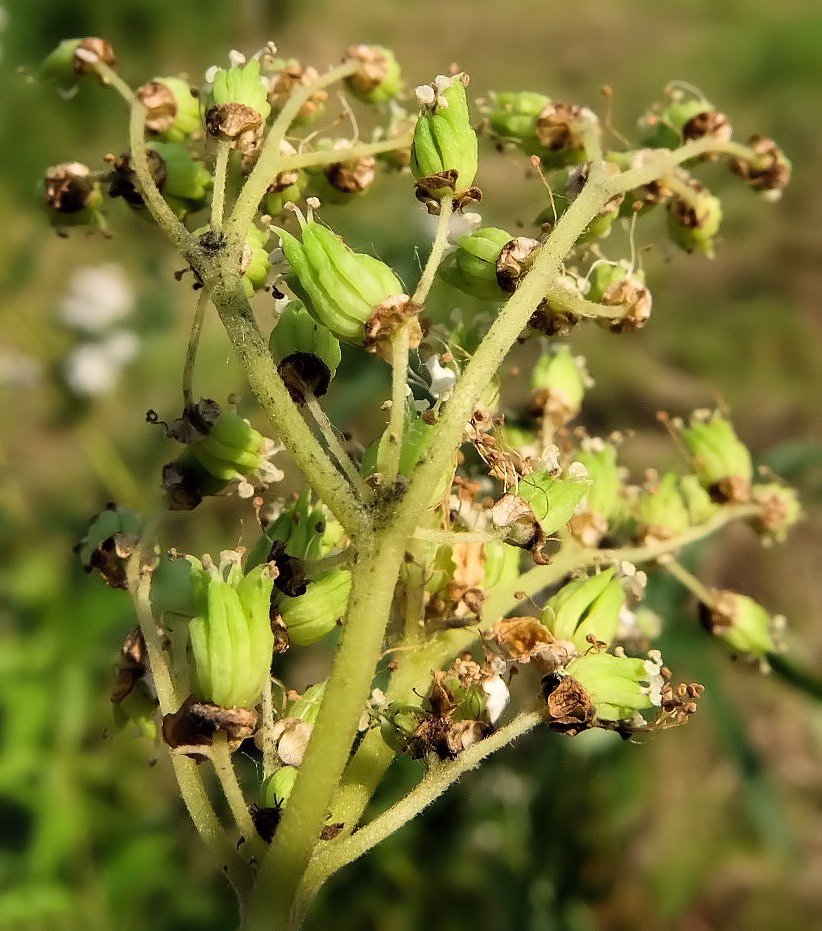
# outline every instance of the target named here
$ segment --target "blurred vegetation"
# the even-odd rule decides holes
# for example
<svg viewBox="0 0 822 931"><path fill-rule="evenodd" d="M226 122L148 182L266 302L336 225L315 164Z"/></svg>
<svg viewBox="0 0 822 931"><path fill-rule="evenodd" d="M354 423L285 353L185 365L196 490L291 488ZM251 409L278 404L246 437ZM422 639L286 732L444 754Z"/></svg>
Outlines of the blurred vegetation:
<svg viewBox="0 0 822 931"><path fill-rule="evenodd" d="M746 591L790 618L790 649L807 669L821 669L822 537L822 358L819 88L822 81L822 12L803 1L728 0L724 3L582 0L571 8L538 0L470 0L344 3L339 0L120 0L6 0L0 69L1 210L0 489L0 927L23 929L226 929L234 926L233 902L221 877L213 873L176 797L163 750L113 729L107 695L119 642L132 623L128 597L85 577L69 552L90 515L111 499L146 508L157 493L159 466L170 457L166 440L143 422L146 408L175 414L181 357L193 302L188 286L176 284L167 246L139 215L112 208L113 239L53 236L38 207L44 167L76 157L98 167L103 154L125 149L125 121L118 99L93 86L68 102L21 76L63 37L97 33L115 43L125 76L133 82L224 61L231 45L250 52L272 37L284 51L323 67L354 41L381 41L395 49L412 87L457 61L472 74L472 91L533 89L599 107L601 85L614 87L613 123L628 126L674 77L693 81L731 117L740 138L759 131L777 138L794 161L795 180L780 205L763 205L738 185L723 195L725 240L714 263L651 249L643 259L657 301L651 326L621 340L591 328L572 337L599 383L588 404L591 432L636 427L625 453L634 464L672 460L674 452L653 421L659 407L677 413L724 398L759 460L798 486L810 516L784 548L765 553L742 528L695 553L709 582ZM537 733L475 774L413 824L334 881L311 917L310 928L571 931L590 929L808 929L822 912L820 821L822 719L819 704L780 681L735 668L699 634L681 590L657 584L651 601L671 622L662 648L679 675L708 685L704 708L687 728L637 748L595 732L575 740ZM54 314L74 268L121 262L139 298L129 325L140 338L140 355L110 393L82 401L66 390L61 363L77 339ZM364 200L355 225L340 210L327 216L360 247L379 242L379 253L413 275L413 244L427 241L425 219L401 177L385 180L383 195ZM533 188L519 162L490 154L479 183L495 193L482 208L488 223L532 222ZM233 544L240 511L229 502L200 509L195 531L184 517L170 518L168 540L201 551ZM225 339L211 320L199 365L202 388L218 398L243 387ZM382 372L355 359L332 399L342 423L375 395ZM384 798L415 777L412 763L396 765ZM311 681L319 666L289 670L296 685ZM640 228L637 246L653 239L652 228ZM261 297L260 320L271 313Z"/></svg>

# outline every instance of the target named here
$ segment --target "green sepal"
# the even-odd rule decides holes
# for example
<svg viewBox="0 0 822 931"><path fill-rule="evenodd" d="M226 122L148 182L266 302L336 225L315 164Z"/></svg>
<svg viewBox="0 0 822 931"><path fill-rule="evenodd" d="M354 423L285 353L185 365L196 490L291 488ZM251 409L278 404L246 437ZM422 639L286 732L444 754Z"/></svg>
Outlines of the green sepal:
<svg viewBox="0 0 822 931"><path fill-rule="evenodd" d="M529 504L543 532L548 535L553 534L568 523L585 496L591 483L588 479L569 477L557 477L547 470L540 470L523 477L519 483L517 495Z"/></svg>
<svg viewBox="0 0 822 931"><path fill-rule="evenodd" d="M260 74L261 67L259 59L252 59L242 66L219 70L212 81L211 103L216 106L234 103L243 104L258 112L263 121L267 120L272 108L268 101L266 86Z"/></svg>
<svg viewBox="0 0 822 931"><path fill-rule="evenodd" d="M619 622L619 616L625 601L625 593L619 581L614 578L615 570L611 568L594 575L569 582L547 602L541 620L558 640L571 641L579 652L583 652L591 647L586 637L593 635L596 639L609 645L615 637Z"/></svg>

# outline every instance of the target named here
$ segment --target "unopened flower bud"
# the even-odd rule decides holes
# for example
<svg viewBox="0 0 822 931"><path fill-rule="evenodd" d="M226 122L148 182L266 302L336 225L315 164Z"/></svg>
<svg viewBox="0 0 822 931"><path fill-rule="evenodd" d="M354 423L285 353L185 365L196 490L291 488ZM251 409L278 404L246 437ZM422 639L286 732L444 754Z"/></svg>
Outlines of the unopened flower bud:
<svg viewBox="0 0 822 931"><path fill-rule="evenodd" d="M345 615L351 588L351 573L347 570L338 568L331 570L308 584L304 594L294 597L279 595L276 600L276 607L288 631L289 640L293 646L308 646L318 641L334 630Z"/></svg>
<svg viewBox="0 0 822 931"><path fill-rule="evenodd" d="M88 166L78 162L60 164L50 167L47 171L44 183L45 202L50 214L52 223L59 230L74 226L85 226L106 229L101 210L103 198L99 182Z"/></svg>
<svg viewBox="0 0 822 931"><path fill-rule="evenodd" d="M241 282L246 295L250 297L255 292L263 288L266 284L271 267L270 253L267 247L270 234L253 223L247 234L240 261Z"/></svg>
<svg viewBox="0 0 822 931"><path fill-rule="evenodd" d="M260 565L244 576L238 553L222 553L219 566L206 557L201 561L190 556L197 614L188 627L198 686L198 697L224 707L254 707L268 681L273 645L269 614L273 580L268 565Z"/></svg>
<svg viewBox="0 0 822 931"><path fill-rule="evenodd" d="M669 236L674 243L686 252L700 252L713 259L715 253L714 241L718 233L722 217L721 201L709 192L702 184L692 178L686 183L693 193L687 200L674 194L668 205L667 224Z"/></svg>
<svg viewBox="0 0 822 931"><path fill-rule="evenodd" d="M199 99L192 93L191 85L182 78L170 76L155 78L135 91L136 98L141 101L147 110L146 127L150 132L158 135L168 142L183 142L201 130L202 122Z"/></svg>
<svg viewBox="0 0 822 931"><path fill-rule="evenodd" d="M700 619L706 630L723 640L733 652L755 659L762 659L777 649L773 635L779 624L778 618L773 618L760 604L750 597L731 591L714 591L711 604L700 604Z"/></svg>
<svg viewBox="0 0 822 931"><path fill-rule="evenodd" d="M283 310L269 339L269 349L289 392L294 400L300 402L304 400L306 390L319 398L325 394L341 360L340 344L331 331L312 317L301 302L294 301L288 304Z"/></svg>
<svg viewBox="0 0 822 931"><path fill-rule="evenodd" d="M293 766L283 766L266 778L260 789L260 802L265 808L282 810L286 807L298 774L298 769Z"/></svg>
<svg viewBox="0 0 822 931"><path fill-rule="evenodd" d="M71 87L81 76L98 75L93 63L99 61L111 68L116 67L116 58L111 44L104 39L96 37L89 37L81 39L65 39L43 61L40 70L40 77L48 81L54 81L64 87Z"/></svg>
<svg viewBox="0 0 822 931"><path fill-rule="evenodd" d="M535 416L547 416L556 427L563 426L579 414L585 391L587 376L583 366L578 358L574 357L569 346L565 345L557 348L552 352L545 353L538 358L531 375L531 390L530 411Z"/></svg>
<svg viewBox="0 0 822 931"><path fill-rule="evenodd" d="M588 108L577 105L570 105L560 102L551 102L542 109L536 121L535 132L541 148L539 153L542 162L548 167L556 168L578 164L588 160L586 146L589 136L598 137L601 132L598 118L594 112Z"/></svg>
<svg viewBox="0 0 822 931"><path fill-rule="evenodd" d="M302 242L284 230L279 233L285 255L291 266L297 285L304 295L307 309L338 338L361 345L365 337L365 326L378 306L389 298L403 294L403 285L389 267L372 256L353 252L342 239L325 227L311 220L303 224Z"/></svg>
<svg viewBox="0 0 822 931"><path fill-rule="evenodd" d="M600 440L590 440L574 457L588 470L588 478L592 483L586 494L585 508L573 516L570 522L571 531L585 546L596 546L611 526L620 516L623 503L620 495L621 481L616 459L616 447L611 443L606 443Z"/></svg>
<svg viewBox="0 0 822 931"><path fill-rule="evenodd" d="M753 471L750 454L746 446L738 439L730 421L718 412L695 412L687 429L683 427L681 431L682 438L693 458L694 470L702 485L716 500L743 503L749 499Z"/></svg>
<svg viewBox="0 0 822 931"><path fill-rule="evenodd" d="M421 181L442 177L443 185L427 184L426 191L432 198L443 197L449 194L460 195L469 191L475 178L478 162L478 146L476 134L471 126L465 90L467 75L461 73L452 77L438 76L433 83L417 90L424 108L416 124L411 155L411 169L415 178Z"/></svg>
<svg viewBox="0 0 822 931"><path fill-rule="evenodd" d="M569 582L558 591L546 604L541 620L557 640L572 642L580 653L586 652L594 641L609 645L615 637L626 596L622 586L615 577L615 570L611 568L594 575Z"/></svg>
<svg viewBox="0 0 822 931"><path fill-rule="evenodd" d="M778 145L770 138L756 135L750 139L748 144L756 156L751 160L735 158L731 163L732 170L755 190L767 192L777 195L789 184L792 171L792 164Z"/></svg>
<svg viewBox="0 0 822 931"><path fill-rule="evenodd" d="M373 45L357 45L349 48L346 57L360 62L361 66L359 70L345 80L346 87L355 97L366 103L383 103L395 98L402 88L402 79L400 66L393 52L385 47Z"/></svg>
<svg viewBox="0 0 822 931"><path fill-rule="evenodd" d="M762 484L755 484L752 489L751 499L761 508L760 513L753 521L754 527L765 536L778 542L783 542L789 530L802 518L803 512L795 489L774 482Z"/></svg>
<svg viewBox="0 0 822 931"><path fill-rule="evenodd" d="M537 119L546 107L551 104L551 99L543 94L531 92L504 92L491 94L491 104L487 114L492 131L499 136L517 142L527 154L535 154L540 146L536 131Z"/></svg>
<svg viewBox="0 0 822 931"><path fill-rule="evenodd" d="M710 136L723 141L730 139L732 134L732 128L726 115L717 110L713 104L701 95L686 97L679 89L672 94L671 102L659 113L648 112L641 122L641 127L646 130L643 137L643 144L650 147L675 149L684 142Z"/></svg>
<svg viewBox="0 0 822 931"><path fill-rule="evenodd" d="M457 249L448 256L439 268L439 274L449 285L482 300L501 302L506 300L514 291L530 264L530 257L538 245L537 241L526 237L512 237L502 229L490 227L480 229L459 239Z"/></svg>
<svg viewBox="0 0 822 931"><path fill-rule="evenodd" d="M588 299L606 306L624 308L623 314L614 318L601 318L602 325L616 333L630 332L644 326L650 317L652 306L652 296L644 281L644 277L641 272L628 270L622 263L613 264L604 262L597 265L590 276L590 289L588 293Z"/></svg>
<svg viewBox="0 0 822 931"><path fill-rule="evenodd" d="M694 526L705 522L715 514L719 506L712 500L709 493L702 485L696 475L685 475L680 480L680 491L688 512L689 523Z"/></svg>

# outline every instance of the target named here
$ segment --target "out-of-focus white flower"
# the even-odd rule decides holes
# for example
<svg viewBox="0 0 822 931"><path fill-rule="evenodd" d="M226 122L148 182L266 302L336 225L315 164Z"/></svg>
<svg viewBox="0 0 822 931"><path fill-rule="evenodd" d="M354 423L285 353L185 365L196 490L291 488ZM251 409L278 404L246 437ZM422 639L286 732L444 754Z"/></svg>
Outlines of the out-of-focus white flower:
<svg viewBox="0 0 822 931"><path fill-rule="evenodd" d="M16 350L10 349L0 349L0 387L29 387L37 381L41 374L41 365L37 360Z"/></svg>
<svg viewBox="0 0 822 931"><path fill-rule="evenodd" d="M90 397L103 394L113 389L123 367L136 356L139 349L139 338L131 331L117 331L100 342L81 344L67 356L64 366L64 376L68 387L78 395Z"/></svg>
<svg viewBox="0 0 822 931"><path fill-rule="evenodd" d="M101 266L80 268L72 275L67 293L58 306L57 312L63 323L76 330L91 333L98 333L123 320L131 314L135 305L135 295L122 269L117 264L106 264Z"/></svg>
<svg viewBox="0 0 822 931"><path fill-rule="evenodd" d="M430 382L430 392L438 399L442 399L448 396L452 391L456 383L457 377L455 372L451 369L442 365L439 355L433 355L426 360L425 366L428 370Z"/></svg>

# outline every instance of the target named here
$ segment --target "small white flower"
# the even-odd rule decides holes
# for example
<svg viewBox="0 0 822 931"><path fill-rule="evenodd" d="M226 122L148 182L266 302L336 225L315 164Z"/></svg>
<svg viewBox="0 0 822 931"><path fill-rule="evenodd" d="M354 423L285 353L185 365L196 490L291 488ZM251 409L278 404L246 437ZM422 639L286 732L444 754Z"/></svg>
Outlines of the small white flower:
<svg viewBox="0 0 822 931"><path fill-rule="evenodd" d="M436 96L434 90L430 85L425 84L415 87L415 94L417 101L421 107L430 107L434 102Z"/></svg>
<svg viewBox="0 0 822 931"><path fill-rule="evenodd" d="M508 687L499 674L485 680L482 684L482 688L487 696L486 710L490 723L494 724L499 718L507 705L510 695Z"/></svg>
<svg viewBox="0 0 822 931"><path fill-rule="evenodd" d="M67 292L59 304L57 310L58 315L64 324L76 330L91 333L98 333L128 317L133 311L135 304L134 292L122 269L116 263L80 268L72 275Z"/></svg>
<svg viewBox="0 0 822 931"><path fill-rule="evenodd" d="M457 380L457 375L453 370L443 365L438 355L433 355L425 362L425 366L428 370L430 382L430 391L437 399L441 400L448 396L452 392Z"/></svg>
<svg viewBox="0 0 822 931"><path fill-rule="evenodd" d="M235 49L231 49L229 52L229 60L231 68L238 68L245 64L247 60L245 55L241 52Z"/></svg>

